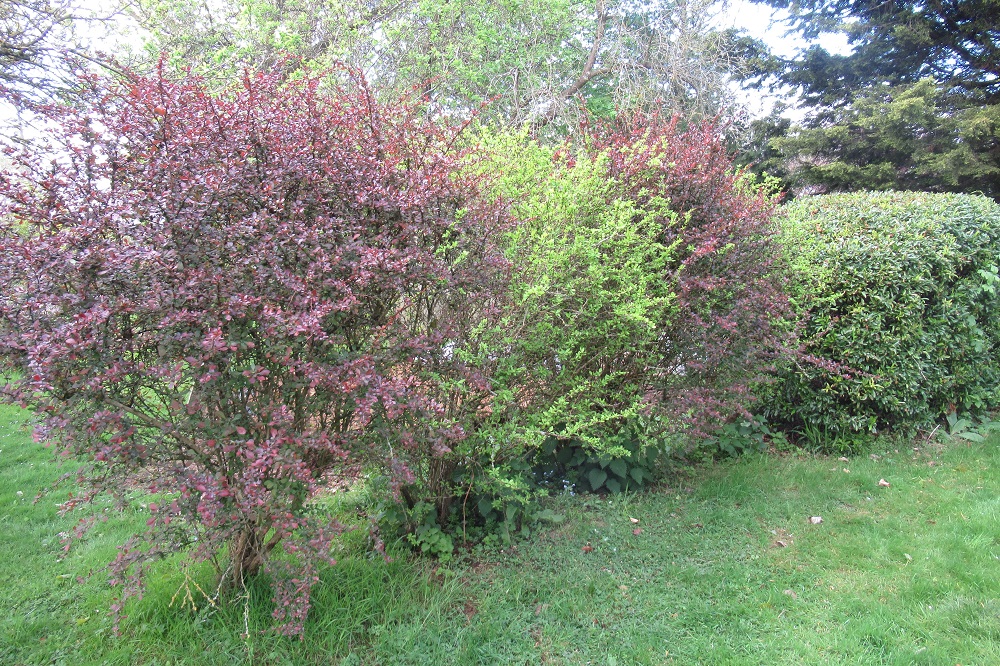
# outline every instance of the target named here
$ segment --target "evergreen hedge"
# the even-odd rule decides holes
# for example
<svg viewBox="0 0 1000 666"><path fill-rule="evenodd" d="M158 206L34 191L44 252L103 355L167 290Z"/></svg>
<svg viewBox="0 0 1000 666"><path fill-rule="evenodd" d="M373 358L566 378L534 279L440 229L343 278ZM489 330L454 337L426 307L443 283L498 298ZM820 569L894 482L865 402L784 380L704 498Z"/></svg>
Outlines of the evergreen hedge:
<svg viewBox="0 0 1000 666"><path fill-rule="evenodd" d="M869 433L932 420L952 411L980 411L996 404L1000 382L1000 301L997 290L1000 249L1000 206L986 196L885 192L842 194L804 198L785 206L780 217L781 236L791 273L790 293L799 315L804 352L813 360L793 363L781 373L766 402L768 415L789 425L816 429L828 434Z"/></svg>

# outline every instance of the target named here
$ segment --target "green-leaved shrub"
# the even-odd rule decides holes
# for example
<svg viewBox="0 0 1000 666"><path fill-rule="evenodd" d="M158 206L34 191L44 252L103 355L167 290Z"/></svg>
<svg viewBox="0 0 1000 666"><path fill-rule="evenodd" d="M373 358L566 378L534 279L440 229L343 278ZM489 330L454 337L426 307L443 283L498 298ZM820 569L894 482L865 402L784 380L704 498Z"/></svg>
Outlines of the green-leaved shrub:
<svg viewBox="0 0 1000 666"><path fill-rule="evenodd" d="M414 545L433 553L449 547L440 532L474 540L477 532L509 538L545 513L534 500L548 489L568 486L599 492L634 490L653 479L663 455L738 418L745 418L749 392L787 346L782 324L788 316L772 220L775 201L769 189L735 170L720 132L710 124L685 127L677 120L638 116L586 128L577 142L551 147L521 136L481 130L470 167L485 177L491 195L509 217L505 232L494 236L510 269L505 292L488 299L470 299L447 356L477 373L438 387L434 402L462 431L446 447L393 448L407 479L393 496L397 506L386 509L386 527L400 526Z"/></svg>
<svg viewBox="0 0 1000 666"><path fill-rule="evenodd" d="M814 357L814 363L799 361L781 373L766 404L770 416L806 430L835 436L874 432L931 420L954 410L981 410L995 404L1000 384L1000 296L997 292L1000 251L1000 206L983 196L888 192L846 194L803 198L784 207L781 219L783 244L792 270L791 295L802 320L800 333L805 353Z"/></svg>
<svg viewBox="0 0 1000 666"><path fill-rule="evenodd" d="M489 357L496 359L492 375L496 392L491 427L510 427L507 437L533 449L556 431L563 439L579 438L599 447L603 439L643 412L648 402L648 363L665 326L678 315L677 286L673 276L683 256L676 243L665 242L661 229L678 223L678 215L662 197L640 202L621 194L618 183L611 176L608 154L578 153L572 157L519 136L500 136L490 139L497 190L521 224L503 240L513 268L508 302L498 325L480 338Z"/></svg>
<svg viewBox="0 0 1000 666"><path fill-rule="evenodd" d="M665 435L709 432L743 410L750 384L784 347L784 338L774 325L788 314L775 261L778 252L770 216L776 204L768 189L736 172L716 129L709 124L681 130L678 123L639 117L637 123L596 128L582 146L553 148L516 136L483 137L496 190L519 224L503 241L513 268L505 311L492 331L483 331L477 352L489 358L495 394L490 424L480 421L478 433L536 448L553 435L564 441L576 439L603 454L625 427L644 444L661 443Z"/></svg>
<svg viewBox="0 0 1000 666"><path fill-rule="evenodd" d="M782 323L788 315L771 216L776 203L768 188L734 170L722 136L712 124L684 127L676 120L637 116L589 128L577 143L549 147L522 135L480 132L472 169L480 170L511 223L496 239L511 269L506 292L489 301L473 300L451 355L478 376L454 384L454 394L439 393L436 400L463 430L446 448L417 449L404 461L411 480L399 488L401 522L422 548L438 549L442 543L428 521L465 538L481 526L503 535L520 532L539 510L533 504L539 492L568 485L597 492L634 490L653 479L661 456L737 418L745 418L749 392L787 345Z"/></svg>

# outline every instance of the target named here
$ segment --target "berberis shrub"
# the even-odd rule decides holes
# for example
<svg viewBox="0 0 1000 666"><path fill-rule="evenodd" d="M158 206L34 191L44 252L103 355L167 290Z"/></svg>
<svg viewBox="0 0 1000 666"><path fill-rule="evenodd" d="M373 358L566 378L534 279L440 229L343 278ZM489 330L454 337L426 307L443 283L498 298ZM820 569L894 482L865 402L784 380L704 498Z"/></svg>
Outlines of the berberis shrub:
<svg viewBox="0 0 1000 666"><path fill-rule="evenodd" d="M608 175L617 199L629 201L659 224L653 239L672 250L673 258L657 275L669 284L676 297L676 311L655 324L655 340L643 362L647 373L641 385L645 403L674 421L683 422L694 434L705 434L736 415L748 416L746 410L753 399L750 386L788 348L781 324L788 314L772 218L776 201L770 190L736 170L719 127L710 122L684 127L676 117L668 123L638 115L597 130L591 151L605 151L609 164Z"/></svg>
<svg viewBox="0 0 1000 666"><path fill-rule="evenodd" d="M525 459L546 442L584 448L607 467L613 458L663 444L664 439L707 432L744 410L750 382L763 374L786 344L779 322L787 314L771 224L774 198L736 173L717 127L707 124L688 127L655 117L630 117L616 124L589 128L585 141L557 148L541 145L522 136L483 136L482 144L493 192L508 205L518 224L500 240L513 268L503 314L494 324L481 326L470 344L455 350L492 378L493 401L478 412L467 439L453 449L450 468L437 462L417 487L406 489L411 509L421 500L435 503L442 528L452 519L464 526L470 518L468 498L496 492L496 509L508 498L520 498L532 485L525 477ZM590 488L615 488L591 479ZM471 495L465 486L474 479L478 487Z"/></svg>
<svg viewBox="0 0 1000 666"><path fill-rule="evenodd" d="M276 617L287 631L299 632L319 563L329 560L330 544L341 527L309 506L326 475L379 452L396 485L412 479L403 459L408 451L446 452L465 432L438 396L457 397L465 387L486 387L485 378L449 350L461 345L470 321L488 319L504 286L507 262L494 247L504 216L482 197L467 154L455 149L457 131L430 122L418 106L377 104L363 84L323 94L316 78L286 83L269 74L246 79L233 89L212 95L196 77L169 80L161 74L120 84L97 81L83 111L44 109L54 127L46 150L12 152L17 165L0 182L0 355L10 373L2 396L38 410L40 438L92 463L85 473L92 492L108 491L127 503L135 490L153 494L147 534L123 546L111 572L126 594L133 593L148 561L180 550L218 565L221 577L237 585L258 571L294 567L292 575L276 575Z"/></svg>
<svg viewBox="0 0 1000 666"><path fill-rule="evenodd" d="M378 103L363 84L323 91L317 78L287 82L269 74L248 78L235 88L212 93L194 76L171 80L162 73L117 84L95 80L81 111L47 108L52 143L43 150L11 151L16 165L0 182L0 358L9 372L1 396L38 410L38 436L84 461L88 492L65 506L109 492L123 502L148 502L149 531L124 546L110 569L124 596L135 592L151 560L180 551L217 565L221 581L236 585L262 570L275 574L276 616L286 632L301 632L312 585L340 527L311 502L329 475L367 464L379 502L404 508L412 544L446 557L454 542L442 529L467 524L469 506L487 521L534 515L532 482L526 479L543 444L579 452L593 489L644 483L657 456L642 448L670 436L703 433L743 411L749 388L784 347L785 306L772 227L773 197L734 171L718 128L637 115L583 132L580 143L555 150L516 136L472 141L416 105ZM631 464L611 463L628 451Z"/></svg>
<svg viewBox="0 0 1000 666"><path fill-rule="evenodd" d="M927 421L956 410L978 411L996 404L1000 387L1000 304L998 269L1000 258L1000 205L980 196L888 192L847 194L803 198L783 208L783 240L793 273L792 295L803 322L801 333L805 353L840 364L802 363L784 372L767 404L771 415L794 425L834 434L866 433Z"/></svg>
<svg viewBox="0 0 1000 666"><path fill-rule="evenodd" d="M516 151L517 157L498 160L501 184L521 225L508 237L507 253L515 267L502 344L516 364L501 374L517 392L513 404L537 404L533 426L541 437L561 428L563 436L598 437L617 432L636 416L659 421L664 429L704 429L742 409L748 384L773 360L783 341L775 323L784 316L786 304L775 263L776 249L770 226L774 200L762 188L746 186L734 169L718 129L709 123L688 128L655 117L630 117L614 124L589 128L588 141L582 147L553 150L530 143Z"/></svg>

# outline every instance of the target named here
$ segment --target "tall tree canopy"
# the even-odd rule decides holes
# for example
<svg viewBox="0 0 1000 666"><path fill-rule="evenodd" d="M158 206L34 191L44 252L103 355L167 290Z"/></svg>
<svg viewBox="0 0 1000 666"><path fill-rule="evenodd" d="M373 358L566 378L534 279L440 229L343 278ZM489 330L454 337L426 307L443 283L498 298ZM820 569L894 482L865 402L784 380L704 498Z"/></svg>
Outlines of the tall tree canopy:
<svg viewBox="0 0 1000 666"><path fill-rule="evenodd" d="M128 0L0 0L0 104L22 107L40 102L50 102L56 98L73 103L78 102L82 84L79 75L81 71L96 68L114 69L109 59L98 54L96 45L120 17L121 3Z"/></svg>
<svg viewBox="0 0 1000 666"><path fill-rule="evenodd" d="M69 0L1 0L0 5L0 86L7 95L52 87L53 82L43 72L57 50L66 46L72 40L75 9Z"/></svg>
<svg viewBox="0 0 1000 666"><path fill-rule="evenodd" d="M795 88L810 111L801 126L785 128L772 124L761 132L779 134L757 150L757 158L774 164L774 150L782 155L786 179L801 191L821 192L888 188L933 191L983 192L996 197L1000 191L1000 0L759 0L788 12L787 25L809 40L833 31L845 34L853 50L848 55L832 54L817 44L782 64L776 82Z"/></svg>
<svg viewBox="0 0 1000 666"><path fill-rule="evenodd" d="M844 32L854 50L850 55L833 55L816 45L788 64L785 81L802 87L807 104L829 104L850 100L857 91L879 84L910 84L928 76L966 96L992 103L1000 99L1000 0L761 0L774 7L787 10L789 26L810 40L825 32Z"/></svg>
<svg viewBox="0 0 1000 666"><path fill-rule="evenodd" d="M970 105L959 102L931 78L910 85L880 86L858 96L851 104L831 110L825 122L799 128L790 134L772 140L771 145L792 166L786 177L795 188L807 192L827 192L888 189L939 192L981 192L996 198L1000 193L1000 105Z"/></svg>
<svg viewBox="0 0 1000 666"><path fill-rule="evenodd" d="M488 102L485 113L506 123L544 125L569 119L581 97L592 111L605 113L617 106L644 106L656 102L672 111L714 116L732 100L727 78L740 64L728 34L715 30L710 23L719 0L659 0L643 3L620 0L487 0L349 0L333 3L316 0L211 0L202 4L173 0L138 0L134 15L154 36L147 47L154 55L164 51L185 65L194 65L206 73L224 75L243 68L270 68L289 52L321 65L338 59L364 71L375 89L391 96L418 87L427 101L448 113L468 113Z"/></svg>

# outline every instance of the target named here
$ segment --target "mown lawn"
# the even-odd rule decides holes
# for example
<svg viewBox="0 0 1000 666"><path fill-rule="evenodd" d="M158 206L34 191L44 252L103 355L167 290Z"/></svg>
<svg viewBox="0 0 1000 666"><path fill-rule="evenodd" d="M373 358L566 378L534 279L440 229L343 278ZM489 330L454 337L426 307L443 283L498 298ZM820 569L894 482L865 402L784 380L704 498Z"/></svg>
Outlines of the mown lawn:
<svg viewBox="0 0 1000 666"><path fill-rule="evenodd" d="M111 595L101 566L114 556L114 547L145 520L141 515L109 517L86 542L63 555L58 534L72 528L75 518L57 516L66 488L33 502L36 493L64 472L23 428L24 412L0 408L0 664L768 664L1000 664L1000 437L978 444L928 445L849 460L803 455L746 458L704 468L651 494L612 498L560 497L552 503L567 518L560 526L508 552L446 570L398 553L391 563L366 555L364 530L351 532L341 545L340 563L323 574L304 642L261 633L269 614L266 588L220 609L206 608L194 584L210 585L209 572L167 561L153 577L148 595L133 604L117 638L106 613ZM182 603L185 580L199 611ZM822 524L810 525L809 516L822 516Z"/></svg>

